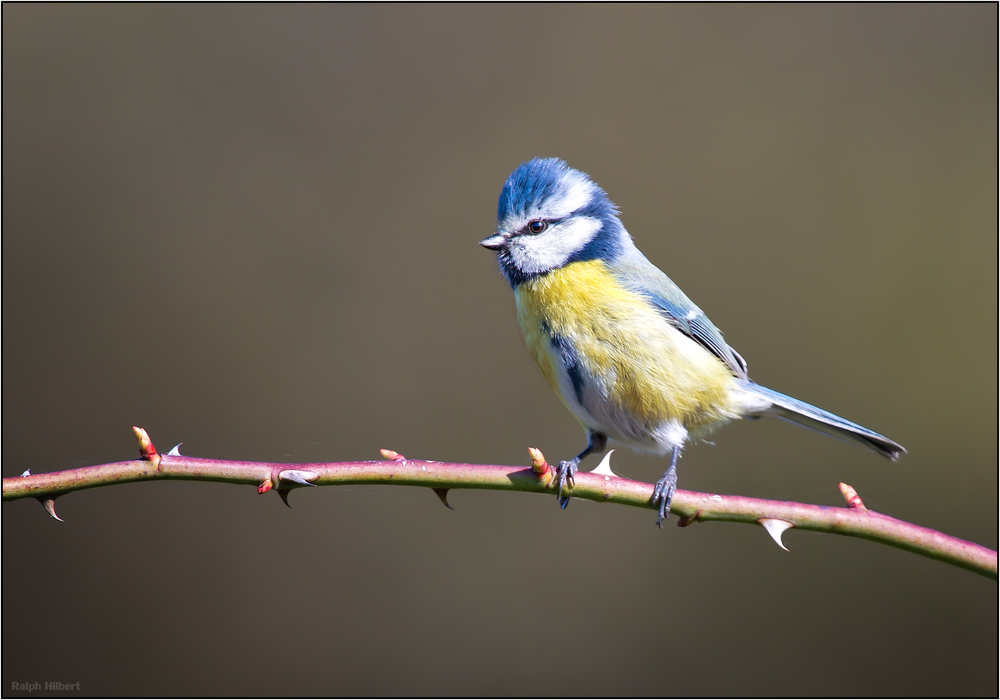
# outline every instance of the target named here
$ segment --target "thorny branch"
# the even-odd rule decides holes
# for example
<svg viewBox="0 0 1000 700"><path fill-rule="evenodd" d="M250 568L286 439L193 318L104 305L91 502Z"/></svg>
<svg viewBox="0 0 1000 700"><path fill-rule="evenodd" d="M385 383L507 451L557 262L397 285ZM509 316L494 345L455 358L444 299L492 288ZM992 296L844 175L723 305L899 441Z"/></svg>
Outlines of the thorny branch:
<svg viewBox="0 0 1000 700"><path fill-rule="evenodd" d="M3 479L3 502L35 497L56 520L55 498L74 491L120 483L163 479L209 481L254 485L260 495L274 489L286 503L290 489L324 485L363 484L389 484L430 487L448 507L447 494L450 489L487 489L551 493L554 472L540 451L530 447L531 467L447 463L407 459L390 450L381 450L384 461L292 464L215 460L181 456L177 448L160 455L143 429L133 428L139 443L141 459L33 475L28 473ZM782 549L782 533L790 528L827 532L867 539L921 554L997 579L997 551L868 510L852 487L842 483L840 488L848 507L833 507L677 490L671 506L682 528L695 522L716 521L740 522L761 525ZM572 497L649 508L654 485L618 477L609 469L610 452L595 471L577 474L571 491Z"/></svg>

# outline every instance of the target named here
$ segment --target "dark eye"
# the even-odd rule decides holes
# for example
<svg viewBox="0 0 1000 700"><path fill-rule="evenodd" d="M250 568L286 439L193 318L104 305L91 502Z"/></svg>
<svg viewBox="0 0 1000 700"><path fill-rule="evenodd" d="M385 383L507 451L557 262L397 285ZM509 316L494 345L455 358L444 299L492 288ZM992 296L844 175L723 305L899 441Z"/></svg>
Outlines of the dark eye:
<svg viewBox="0 0 1000 700"><path fill-rule="evenodd" d="M548 225L546 221L540 220L534 220L527 225L527 229L530 233L535 234L539 234L543 232L547 229Z"/></svg>

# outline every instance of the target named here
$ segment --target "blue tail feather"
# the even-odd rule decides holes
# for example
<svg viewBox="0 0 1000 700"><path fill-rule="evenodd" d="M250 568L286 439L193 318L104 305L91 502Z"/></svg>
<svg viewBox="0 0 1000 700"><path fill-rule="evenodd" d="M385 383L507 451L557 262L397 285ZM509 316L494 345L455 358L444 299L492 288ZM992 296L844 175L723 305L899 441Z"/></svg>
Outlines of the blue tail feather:
<svg viewBox="0 0 1000 700"><path fill-rule="evenodd" d="M744 387L747 391L770 402L771 406L753 415L772 415L823 433L860 444L894 461L906 451L901 445L875 432L815 406L746 380Z"/></svg>

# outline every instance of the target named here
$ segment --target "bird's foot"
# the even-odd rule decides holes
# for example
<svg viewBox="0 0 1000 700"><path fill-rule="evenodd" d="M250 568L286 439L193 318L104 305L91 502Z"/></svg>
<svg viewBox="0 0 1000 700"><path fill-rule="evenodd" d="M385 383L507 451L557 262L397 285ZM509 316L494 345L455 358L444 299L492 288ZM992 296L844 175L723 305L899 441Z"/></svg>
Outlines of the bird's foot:
<svg viewBox="0 0 1000 700"><path fill-rule="evenodd" d="M568 485L571 489L575 482L575 475L578 470L579 459L560 461L557 472L559 488L557 497L560 507L564 509L567 505L570 499L569 495L563 495L563 490Z"/></svg>
<svg viewBox="0 0 1000 700"><path fill-rule="evenodd" d="M656 482L652 498L653 507L656 507L659 501L657 525L662 529L662 522L668 518L671 502L676 489L677 479L676 471L672 468Z"/></svg>

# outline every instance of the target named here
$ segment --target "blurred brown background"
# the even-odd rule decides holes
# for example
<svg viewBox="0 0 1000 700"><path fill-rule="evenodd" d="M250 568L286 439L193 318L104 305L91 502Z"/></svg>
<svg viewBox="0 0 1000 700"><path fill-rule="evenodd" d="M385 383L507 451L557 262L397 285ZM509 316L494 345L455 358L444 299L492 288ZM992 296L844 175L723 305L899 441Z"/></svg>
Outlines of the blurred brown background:
<svg viewBox="0 0 1000 700"><path fill-rule="evenodd" d="M147 428L158 447L206 457L297 461L371 459L384 446L417 458L526 465L528 444L559 460L583 447L582 431L532 368L514 320L512 294L478 240L492 232L497 195L507 174L527 157L557 155L590 174L611 194L640 248L705 310L748 361L755 380L843 415L899 440L911 452L898 464L778 421L740 422L684 454L681 488L842 505L837 482L853 484L871 508L997 548L997 6L77 6L3 5L3 475L61 469L134 457L133 423ZM427 490L381 487L325 488L292 494L293 511L248 487L162 482L97 489L60 499L61 525L30 500L3 505L3 694L16 682L81 682L83 695L491 695L993 695L997 692L998 584L971 573L867 541L792 531L784 553L758 528L713 523L658 531L653 512L575 501L561 513L553 496L453 491L451 513ZM627 451L616 452L616 470L653 481L664 462Z"/></svg>

